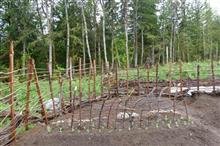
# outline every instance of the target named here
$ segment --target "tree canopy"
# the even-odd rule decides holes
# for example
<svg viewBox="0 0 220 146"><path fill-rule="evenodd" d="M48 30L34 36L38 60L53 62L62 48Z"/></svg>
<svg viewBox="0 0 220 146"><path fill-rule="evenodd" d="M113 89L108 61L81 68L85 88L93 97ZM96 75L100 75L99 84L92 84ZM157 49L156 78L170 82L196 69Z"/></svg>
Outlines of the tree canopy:
<svg viewBox="0 0 220 146"><path fill-rule="evenodd" d="M128 61L130 66L142 65L147 62L154 62L166 63L170 61L174 62L180 60L185 61L204 60L213 58L219 59L220 33L220 16L214 13L207 1L193 0L189 1L185 0L80 0L1 0L0 5L0 69L7 68L8 62L9 42L14 40L15 46L15 68L24 67L27 57L35 58L37 67L44 68L51 62L54 69L58 67L66 68L68 63L68 58L72 56L74 64L77 64L79 58L83 58L83 62L87 63L94 59L99 63L108 61L110 65L117 63L121 66L125 66Z"/></svg>

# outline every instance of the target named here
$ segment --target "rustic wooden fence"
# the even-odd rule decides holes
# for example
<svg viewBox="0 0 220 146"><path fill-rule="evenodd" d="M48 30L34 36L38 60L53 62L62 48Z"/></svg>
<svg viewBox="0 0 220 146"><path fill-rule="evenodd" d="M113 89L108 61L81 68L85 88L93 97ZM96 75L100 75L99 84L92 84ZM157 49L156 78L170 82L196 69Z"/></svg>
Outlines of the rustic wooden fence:
<svg viewBox="0 0 220 146"><path fill-rule="evenodd" d="M14 58L13 43L11 43L9 57L10 61L9 72L1 72L0 93L0 145L6 145L15 141L18 133L29 129L29 127L38 122L43 123L47 126L51 124L51 120L58 116L69 113L71 114L70 128L74 130L93 129L120 129L127 128L131 129L135 127L144 128L148 127L152 123L158 125L158 115L170 114L171 112L173 119L179 115L175 112L180 102L184 102L186 120L188 119L187 102L183 96L192 96L187 92L196 88L197 92L204 92L204 87L208 88L210 94L217 94L220 89L218 85L220 85L218 63L211 61L210 65L204 66L196 64L194 69L190 70L184 69L180 61L175 69L170 62L168 69L160 70L163 67L158 64L151 66L147 65L143 67L129 68L121 69L116 65L111 69L107 66L103 64L98 66L95 60L91 63L87 64L82 64L81 59L73 66L71 57L67 75L63 69L54 71L54 75L51 76L47 69L40 69L36 68L35 63L33 59L29 59L27 63L27 67L23 69L14 70ZM152 115L157 115L157 118L152 118ZM20 73L26 71L25 76ZM192 73L194 77L186 75ZM205 79L201 72L206 74ZM169 98L161 98L165 96Z"/></svg>

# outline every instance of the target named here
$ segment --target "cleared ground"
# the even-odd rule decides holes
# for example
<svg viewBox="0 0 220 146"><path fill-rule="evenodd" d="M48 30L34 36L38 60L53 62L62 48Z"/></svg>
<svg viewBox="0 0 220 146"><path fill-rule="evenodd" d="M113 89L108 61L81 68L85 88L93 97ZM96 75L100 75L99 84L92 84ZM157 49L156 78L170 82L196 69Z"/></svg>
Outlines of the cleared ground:
<svg viewBox="0 0 220 146"><path fill-rule="evenodd" d="M124 110L116 110L119 100L114 99L107 100L103 109L100 129L91 128L90 123L88 120L89 114L89 106L84 107L82 110L82 115L83 123L78 130L78 128L73 129L69 128L71 113L58 118L51 122L50 126L51 128L50 132L43 126L39 126L27 132L20 136L15 144L17 146L92 146L114 146L112 145L132 146L136 145L163 146L220 146L220 97L214 97L206 95L202 95L196 96L192 99L192 97L186 97L188 105L187 105L189 120L184 119L186 116L185 107L182 101L176 101L176 114L173 120L173 113L167 113L153 114L149 115L149 111L157 109L158 100L151 100L151 108L145 101L137 102L141 97L136 96L129 99L128 107L133 107L136 102L135 112L139 114L142 109L147 109L148 112L143 113L141 122L139 117L135 118L132 120L125 120L125 122L118 120L114 121L116 116L120 111L124 113ZM160 111L165 111L173 108L173 101L165 97L161 99L160 106ZM96 127L98 123L97 118L98 114L99 116L100 108L103 102L98 102L93 104L93 126ZM109 129L106 128L107 124L107 118L109 109L113 100L115 100L110 116ZM77 127L79 116L79 111L77 110L74 115L74 126ZM126 98L122 98L121 105L123 106Z"/></svg>

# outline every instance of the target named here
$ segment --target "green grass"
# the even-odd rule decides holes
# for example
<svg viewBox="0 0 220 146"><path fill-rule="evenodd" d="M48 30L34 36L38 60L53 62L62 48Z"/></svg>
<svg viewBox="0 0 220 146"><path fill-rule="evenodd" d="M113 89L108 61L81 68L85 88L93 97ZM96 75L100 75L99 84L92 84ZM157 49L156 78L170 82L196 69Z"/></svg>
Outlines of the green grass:
<svg viewBox="0 0 220 146"><path fill-rule="evenodd" d="M212 75L210 62L193 62L189 63L182 63L182 76L181 74L182 79L188 79L188 78L192 79L196 79L197 77L197 65L200 65L200 74L199 78L202 79L210 79ZM158 70L158 79L161 81L168 81L169 79L169 64L165 64L167 65L159 65ZM179 80L180 76L179 63L174 63L170 66L172 67L171 72L171 80ZM129 80L133 80L138 79L138 76L137 69L132 68L128 70L128 78ZM150 69L149 70L149 77L150 81L155 81L156 79L156 67L154 66ZM147 69L142 67L140 67L139 72L140 79L145 80L147 79ZM214 69L215 77L218 78L220 77L220 64L219 64L216 62L214 62ZM126 75L126 71L125 69L119 71L119 78L123 80L127 79Z"/></svg>
<svg viewBox="0 0 220 146"><path fill-rule="evenodd" d="M20 113L24 111L25 110L26 100L27 82L21 82L20 83L18 79L15 79L14 90L16 91L15 96L15 112ZM34 82L31 83L30 94L30 111L31 115L38 116L40 116L38 112L40 109L39 99L37 94L36 87ZM49 83L47 79L41 79L43 80L39 80L40 90L44 101L45 101L51 98L50 92ZM82 80L82 100L87 100L88 98L89 85L88 83L89 77L83 77ZM69 101L69 81L66 79L64 79L63 82L62 94L64 98L65 101ZM0 88L1 86L0 93L0 99L1 99L5 96L10 94L8 84L2 83L0 81ZM58 79L52 81L53 93L54 97L59 97L60 90L60 86L58 80ZM96 95L100 95L101 93L101 77L98 75L96 78ZM75 87L77 87L76 94L76 96L79 96L79 79L77 78L72 80L72 91L74 91ZM0 102L0 112L6 110L4 111L9 111L10 105L7 103ZM6 124L8 123L8 119L2 120L4 119L0 119L0 127L2 127ZM91 93L93 90L93 80L91 80L90 87Z"/></svg>

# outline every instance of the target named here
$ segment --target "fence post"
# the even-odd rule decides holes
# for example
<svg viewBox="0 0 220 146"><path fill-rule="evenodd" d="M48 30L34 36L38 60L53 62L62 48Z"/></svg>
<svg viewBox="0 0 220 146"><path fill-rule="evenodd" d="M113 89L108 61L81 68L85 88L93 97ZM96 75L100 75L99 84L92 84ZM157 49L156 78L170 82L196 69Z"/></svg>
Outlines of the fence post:
<svg viewBox="0 0 220 146"><path fill-rule="evenodd" d="M60 94L59 92L60 99L60 103L62 111L61 112L62 114L65 110L65 105L63 97L63 81L61 73L59 73L59 90Z"/></svg>
<svg viewBox="0 0 220 146"><path fill-rule="evenodd" d="M169 66L168 76L169 80L169 98L170 100L171 92L171 85L172 83L171 78L172 68L171 64L172 65L170 61Z"/></svg>
<svg viewBox="0 0 220 146"><path fill-rule="evenodd" d="M140 75L139 66L137 66L137 71L138 83L138 97L140 94Z"/></svg>
<svg viewBox="0 0 220 146"><path fill-rule="evenodd" d="M79 113L80 127L81 127L82 120L81 122L82 119L81 114L81 110L82 96L82 70L81 66L82 68L81 57L79 60Z"/></svg>
<svg viewBox="0 0 220 146"><path fill-rule="evenodd" d="M180 60L179 67L179 75L180 89L180 94L182 94L182 62Z"/></svg>
<svg viewBox="0 0 220 146"><path fill-rule="evenodd" d="M96 99L96 60L94 60L93 63L93 99Z"/></svg>
<svg viewBox="0 0 220 146"><path fill-rule="evenodd" d="M92 106L93 108L92 103L91 89L91 85L92 73L93 68L91 62L90 64L89 71L89 75L88 88L88 96L90 104L90 117L89 115L90 123L90 129L92 125Z"/></svg>
<svg viewBox="0 0 220 146"><path fill-rule="evenodd" d="M37 72L35 67L35 63L33 59L32 62L32 64L34 76L35 83L37 91L37 93L39 98L39 102L41 106L41 111L42 109L41 114L42 116L46 125L48 125L48 120L47 115L43 102L43 100L40 88L39 83Z"/></svg>
<svg viewBox="0 0 220 146"><path fill-rule="evenodd" d="M109 63L107 63L108 67L107 65L108 69L107 67L107 73L108 87L108 98L109 98L111 94L111 89L110 91L111 85L111 81L109 80L111 80L110 76L111 76L109 65Z"/></svg>
<svg viewBox="0 0 220 146"><path fill-rule="evenodd" d="M66 105L64 105L63 92L62 94L63 90L62 91L63 87L63 81L61 73L59 73L59 90L60 102L61 106L60 104L62 110L61 113L65 111L64 106Z"/></svg>
<svg viewBox="0 0 220 146"><path fill-rule="evenodd" d="M156 63L156 77L155 75L156 79L156 93L158 93L158 63Z"/></svg>
<svg viewBox="0 0 220 146"><path fill-rule="evenodd" d="M129 80L128 82L129 75L128 71L129 65L127 63L126 70L126 87L127 97L129 94L129 90L128 92L129 88Z"/></svg>
<svg viewBox="0 0 220 146"><path fill-rule="evenodd" d="M71 130L73 127L74 113L74 107L75 105L74 104L72 90L72 59L70 56L69 60L69 64L68 75L69 79L68 77L69 81L69 96L71 97L69 97L71 109Z"/></svg>
<svg viewBox="0 0 220 146"><path fill-rule="evenodd" d="M15 119L14 101L14 92L13 94L14 90L14 50L13 41L11 41L10 44L9 60L9 76L10 84L9 82L10 94L10 98L9 102L10 106L10 114L11 122L11 126L10 130L11 128L10 138L12 141L13 143L16 138L16 134Z"/></svg>
<svg viewBox="0 0 220 146"><path fill-rule="evenodd" d="M104 72L104 66L102 61L101 63L101 67L100 65L101 69L100 68L101 72L100 78L101 92L101 97L103 96L104 90L104 86L103 88L104 84L103 82L104 82L103 76ZM94 64L93 66L93 83L94 81L93 88L95 85L95 83L94 78L95 80L94 73ZM94 90L94 88L92 89ZM93 96L94 96L94 95L93 94Z"/></svg>
<svg viewBox="0 0 220 146"><path fill-rule="evenodd" d="M197 92L199 92L200 83L199 79L200 81L200 65L197 65Z"/></svg>
<svg viewBox="0 0 220 146"><path fill-rule="evenodd" d="M116 92L117 98L119 94L119 90L118 77L118 64L115 64L115 73L116 87Z"/></svg>
<svg viewBox="0 0 220 146"><path fill-rule="evenodd" d="M32 77L33 71L32 73L33 69L32 65L32 61L30 58L28 62L28 66L27 81L27 85L26 100L25 115L24 120L25 126L25 130L28 130L28 125L29 111L30 96L30 88Z"/></svg>
<svg viewBox="0 0 220 146"><path fill-rule="evenodd" d="M48 74L49 80L49 86L50 94L52 101L53 110L53 114L56 115L55 103L54 98L52 84L52 79L50 78L52 78L50 73L49 64L48 65L48 70L49 76Z"/></svg>
<svg viewBox="0 0 220 146"><path fill-rule="evenodd" d="M147 83L146 87L147 85L146 90L147 90L146 94L149 94L149 88L150 76L149 78L150 74L150 67L148 63L147 65Z"/></svg>
<svg viewBox="0 0 220 146"><path fill-rule="evenodd" d="M211 60L211 64L212 76L213 90L214 93L215 91L215 79L214 66L213 57Z"/></svg>

